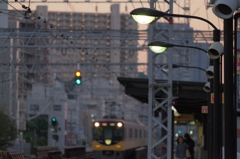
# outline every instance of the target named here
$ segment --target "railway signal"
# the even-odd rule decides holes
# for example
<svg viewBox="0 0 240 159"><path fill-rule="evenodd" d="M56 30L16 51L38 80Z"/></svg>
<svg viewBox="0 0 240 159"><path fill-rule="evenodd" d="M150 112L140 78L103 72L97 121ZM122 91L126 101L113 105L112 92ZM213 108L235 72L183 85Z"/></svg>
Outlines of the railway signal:
<svg viewBox="0 0 240 159"><path fill-rule="evenodd" d="M80 71L76 71L75 74L75 84L80 85L82 82L82 78L81 80L82 76L82 73Z"/></svg>
<svg viewBox="0 0 240 159"><path fill-rule="evenodd" d="M54 117L52 117L51 120L52 126L56 126L57 124L57 119Z"/></svg>

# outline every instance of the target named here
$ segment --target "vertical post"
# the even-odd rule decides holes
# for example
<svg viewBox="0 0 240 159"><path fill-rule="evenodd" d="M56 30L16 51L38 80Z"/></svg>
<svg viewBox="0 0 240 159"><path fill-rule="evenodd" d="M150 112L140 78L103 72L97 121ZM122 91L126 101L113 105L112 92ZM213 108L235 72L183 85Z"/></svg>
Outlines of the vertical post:
<svg viewBox="0 0 240 159"><path fill-rule="evenodd" d="M233 71L234 77L234 86L233 84L234 92L233 90L234 94L233 102L235 106L235 108L234 108L236 111L239 110L239 104L240 104L238 100L239 92L238 94L239 86L239 82L238 84L239 79L238 68L237 69L238 65L238 64L237 60L239 44L238 45L239 26L239 22L240 14L239 12L234 15L234 49L235 47L234 52L233 60L234 66L234 73Z"/></svg>
<svg viewBox="0 0 240 159"><path fill-rule="evenodd" d="M221 79L220 74L220 62L221 56L213 61L214 67L214 75L213 84L214 102L212 112L213 117L213 121L211 126L213 131L213 151L210 152L213 152L213 159L220 159L221 157L222 139L222 112L221 91L220 93L221 89L220 80ZM220 30L214 30L213 35L213 41L215 42L219 42L220 40Z"/></svg>
<svg viewBox="0 0 240 159"><path fill-rule="evenodd" d="M237 141L236 116L236 107L234 104L233 99L234 101L234 96L233 91L234 93L233 84L233 17L232 17L228 19L224 19L224 103L225 101L224 108L224 126L225 133L224 137L225 145L224 143L225 153L225 159L236 159L237 148L237 144L236 139Z"/></svg>
<svg viewBox="0 0 240 159"><path fill-rule="evenodd" d="M222 117L221 103L220 82L219 83L220 79L219 62L220 61L219 59L215 59L214 62L214 77L213 81L214 97L213 112L213 126L212 124L213 129L213 133L214 141L213 139L214 153L214 159L220 159L221 154L221 150L222 128L221 116Z"/></svg>
<svg viewBox="0 0 240 159"><path fill-rule="evenodd" d="M148 91L148 144L147 159L151 159L152 157L152 126L152 122L153 110L152 105L154 97L152 96L154 95L153 90L154 90L153 87L154 78L153 69L153 63L154 59L153 52L149 51L148 54L149 54L148 59ZM153 26L151 25L149 25L149 37L150 39L153 35Z"/></svg>
<svg viewBox="0 0 240 159"><path fill-rule="evenodd" d="M213 104L211 102L211 95L213 92L213 79L211 79L209 80L210 84L210 92L208 94L208 104L209 108L208 119L208 143L205 143L209 146L207 146L208 154L208 159L214 159L214 153L211 152L213 152L214 142L211 141L214 139L213 125L212 127L213 123L214 125L213 121ZM213 60L210 60L210 66L214 65L213 64Z"/></svg>

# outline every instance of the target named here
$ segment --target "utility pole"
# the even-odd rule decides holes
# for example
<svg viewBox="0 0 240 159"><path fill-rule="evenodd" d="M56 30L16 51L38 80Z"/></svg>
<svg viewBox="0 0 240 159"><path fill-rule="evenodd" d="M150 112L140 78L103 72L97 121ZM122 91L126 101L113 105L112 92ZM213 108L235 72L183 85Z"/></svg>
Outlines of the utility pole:
<svg viewBox="0 0 240 159"><path fill-rule="evenodd" d="M171 54L169 51L167 55L167 60L169 71L167 74L167 82L158 82L156 79L157 69L155 69L155 62L157 55L150 51L149 50L148 62L149 66L148 73L149 78L148 87L148 145L148 159L156 158L160 157L164 159L169 159L173 157L172 144L172 133L173 129L172 120L172 99L173 101L172 92L172 67ZM156 24L151 24L149 27L149 41L153 40L155 33L156 28ZM172 27L173 26L169 25L168 37L171 42L172 34ZM160 91L164 92L163 99L157 99L156 94ZM173 0L169 0L169 12L172 13L173 11ZM155 10L155 1L151 0L150 3L150 8ZM160 154L157 152L160 151ZM165 149L162 148L165 147Z"/></svg>

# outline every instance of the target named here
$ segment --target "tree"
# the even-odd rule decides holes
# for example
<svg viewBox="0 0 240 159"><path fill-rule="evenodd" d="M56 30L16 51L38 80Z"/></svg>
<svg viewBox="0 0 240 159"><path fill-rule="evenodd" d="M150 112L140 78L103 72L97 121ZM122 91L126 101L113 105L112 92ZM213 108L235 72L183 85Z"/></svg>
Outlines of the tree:
<svg viewBox="0 0 240 159"><path fill-rule="evenodd" d="M37 117L36 119L29 121L26 122L26 131L24 133L24 138L26 141L27 142L31 144L32 149L36 146L45 146L47 145L48 133L48 122L47 118L43 117Z"/></svg>
<svg viewBox="0 0 240 159"><path fill-rule="evenodd" d="M1 122L0 131L0 150L5 150L14 143L12 141L16 139L17 137L17 130L16 125L14 121L15 120L13 120L1 110L0 111L0 124Z"/></svg>

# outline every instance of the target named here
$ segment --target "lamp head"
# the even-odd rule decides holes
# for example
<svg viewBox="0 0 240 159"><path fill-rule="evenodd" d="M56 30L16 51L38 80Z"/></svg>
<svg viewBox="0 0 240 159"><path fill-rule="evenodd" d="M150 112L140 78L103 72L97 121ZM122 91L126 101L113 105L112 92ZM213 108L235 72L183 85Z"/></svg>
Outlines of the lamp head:
<svg viewBox="0 0 240 159"><path fill-rule="evenodd" d="M204 85L203 90L208 93L209 91L210 93L210 82L208 82Z"/></svg>
<svg viewBox="0 0 240 159"><path fill-rule="evenodd" d="M213 79L214 77L214 66L209 66L207 70L206 71L206 75L208 79Z"/></svg>
<svg viewBox="0 0 240 159"><path fill-rule="evenodd" d="M238 9L240 2L239 4L239 0L220 0L216 1L212 9L214 14L220 18L224 19L228 19L232 16L233 16L234 11Z"/></svg>
<svg viewBox="0 0 240 159"><path fill-rule="evenodd" d="M221 56L224 51L224 49L223 45L219 42L215 42L211 44L207 52L208 55L210 59L217 59Z"/></svg>
<svg viewBox="0 0 240 159"><path fill-rule="evenodd" d="M148 45L150 49L151 50L156 53L161 53L165 51L168 47L172 47L175 46L169 43L158 41L152 41L154 42L150 42Z"/></svg>
<svg viewBox="0 0 240 159"><path fill-rule="evenodd" d="M132 15L133 19L139 23L144 24L148 24L152 22L157 18L161 17L165 15L165 13L163 12L148 8L138 8L133 10L129 13Z"/></svg>
<svg viewBox="0 0 240 159"><path fill-rule="evenodd" d="M167 63L162 69L164 72L168 72L169 70ZM178 68L182 66L176 64L172 64L172 68Z"/></svg>

